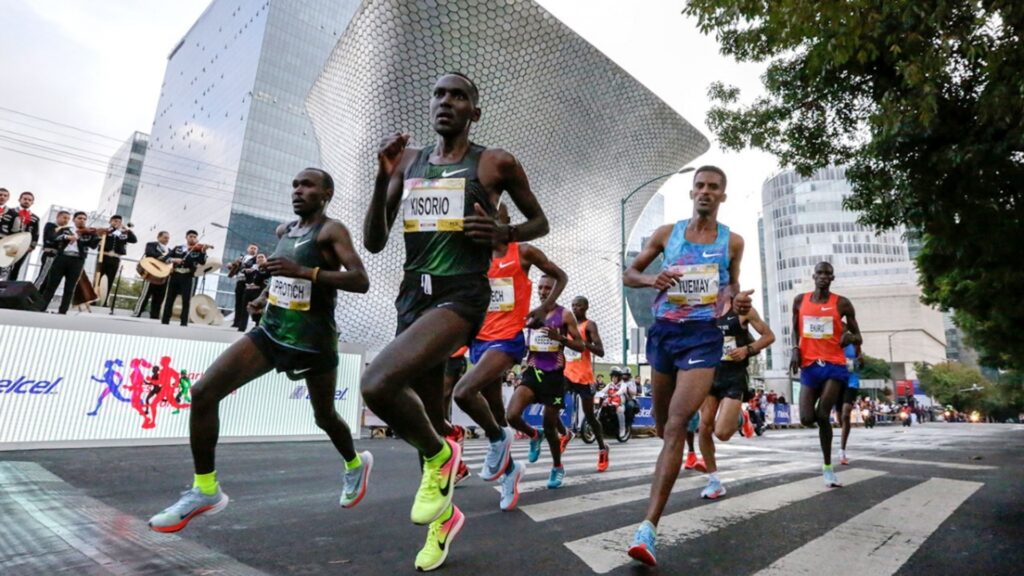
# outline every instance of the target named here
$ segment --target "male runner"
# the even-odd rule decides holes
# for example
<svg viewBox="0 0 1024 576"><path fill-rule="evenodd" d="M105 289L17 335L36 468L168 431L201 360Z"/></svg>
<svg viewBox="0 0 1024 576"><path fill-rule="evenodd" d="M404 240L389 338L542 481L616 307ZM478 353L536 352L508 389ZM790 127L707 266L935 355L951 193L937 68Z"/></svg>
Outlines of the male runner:
<svg viewBox="0 0 1024 576"><path fill-rule="evenodd" d="M518 498L518 482L526 471L523 462L512 462L511 450L513 434L508 427L501 385L501 377L524 358L526 351L526 341L522 330L528 325L539 326L553 309L568 279L566 273L536 247L524 243L512 242L495 245L488 274L491 291L491 297L484 323L471 345L470 356L475 367L456 384L455 398L459 405L484 431L490 443L480 474L485 481L501 480L500 508L506 511L514 509ZM530 310L532 287L528 272L534 266L555 279L555 286L536 309ZM499 209L499 221L507 225L510 219L503 204Z"/></svg>
<svg viewBox="0 0 1024 576"><path fill-rule="evenodd" d="M588 319L589 301L583 296L577 296L572 301L571 308L578 325L580 334L583 338L584 350L580 353L570 348L565 351L566 364L565 371L566 380L578 397L586 420L593 431L599 447L597 469L598 473L607 470L609 463L609 449L604 439L603 429L594 411L594 398L596 391L596 380L594 376L592 356L604 357L604 349L596 322Z"/></svg>
<svg viewBox="0 0 1024 576"><path fill-rule="evenodd" d="M709 393L717 366L722 355L723 337L716 323L730 297L739 293L739 273L744 244L742 238L717 221L718 206L726 199L726 177L721 168L703 165L695 171L690 197L694 201L693 218L660 227L624 273L624 285L632 287L653 287L659 292L653 310L656 320L648 335L647 356L653 369L652 382L653 409L657 434L665 439L656 466L646 518L637 531L629 551L630 556L648 565L656 565L655 544L656 528L680 469L686 426ZM642 273L659 254L664 254L663 268L657 276ZM751 290L738 295L736 304L743 313L749 305Z"/></svg>
<svg viewBox="0 0 1024 576"><path fill-rule="evenodd" d="M180 531L198 514L220 512L228 503L228 497L220 488L215 469L215 451L219 430L219 402L232 392L273 369L288 373L290 378L305 378L317 426L326 432L346 463L340 505L347 508L355 506L364 497L373 461L370 452L356 453L348 426L335 410L334 401L337 378L337 329L335 323L335 297L338 290L365 293L369 286L367 274L344 225L326 215L325 210L334 193L333 179L326 171L309 167L299 173L292 182L292 207L299 220L278 226L278 245L265 266L272 276L267 290L260 298L267 306L260 326L246 334L220 355L191 389L190 440L195 470L194 485L176 503L150 519L149 526L158 532Z"/></svg>
<svg viewBox="0 0 1024 576"><path fill-rule="evenodd" d="M454 391L457 381L466 373L468 366L466 355L469 351L469 345L464 345L449 357L445 364L443 383L444 393L443 405L444 411L444 426L437 431L460 445L460 449L463 447L466 433L463 427L453 423L451 414ZM471 475L466 462L460 462L456 475L456 486Z"/></svg>
<svg viewBox="0 0 1024 576"><path fill-rule="evenodd" d="M401 207L406 255L405 274L396 303L398 322L397 337L380 353L363 374L361 389L367 406L419 452L424 461L422 481L409 516L415 524L431 524L425 546L417 556L415 567L426 572L442 565L465 518L452 504L451 486L462 457L457 445L437 433L443 426L443 367L448 356L475 336L484 319L490 301L490 287L486 276L493 246L503 242L527 241L547 234L548 223L519 163L510 153L470 143L469 129L481 116L477 86L463 74L446 73L434 85L429 109L436 142L421 149L407 148L411 135L399 132L384 139L378 153L379 170L364 226L364 246L374 254L383 250ZM494 210L504 190L528 221L518 226L497 223Z"/></svg>
<svg viewBox="0 0 1024 576"><path fill-rule="evenodd" d="M717 324L724 337L723 352L710 393L701 407L699 428L700 448L708 473L708 484L701 492L701 498L716 499L726 494L726 489L718 477L714 437L724 442L729 440L743 421L744 406L743 399L748 391L748 372L749 358L771 345L775 339L773 332L753 307L744 315L732 309L718 318ZM759 337L755 342L749 332L751 326L757 331Z"/></svg>
<svg viewBox="0 0 1024 576"><path fill-rule="evenodd" d="M793 303L793 333L797 344L793 347L790 368L794 375L799 372L802 386L799 401L801 423L806 427L818 425L820 445L823 457L823 476L827 487L841 487L831 463L831 447L833 435L830 420L830 411L840 401L849 378L843 347L848 344L860 345L862 341L853 306L849 299L830 292L830 286L834 279L834 270L829 262L820 262L815 266L813 276L815 291L797 295ZM843 333L842 324L845 319L847 330Z"/></svg>
<svg viewBox="0 0 1024 576"><path fill-rule="evenodd" d="M859 372L863 364L863 356L860 344L848 344L843 348L849 375L848 383L844 392L843 405L841 409L841 424L842 428L841 437L840 465L848 465L849 461L846 450L851 428L851 417L859 392ZM844 324L844 333L848 327Z"/></svg>
<svg viewBox="0 0 1024 576"><path fill-rule="evenodd" d="M550 490L560 487L564 476L564 469L561 464L562 443L560 439L560 410L564 408L565 380L564 375L565 357L563 351L565 347L581 352L584 347L573 313L556 303L554 307L546 316L542 328L528 328L526 336L528 351L524 365L522 384L514 391L507 410L509 424L530 439L528 462L536 462L539 457L542 438L546 438L552 455L553 465L547 485ZM543 436L522 418L525 409L532 403L543 403ZM556 289L556 279L545 274L537 283L537 292L542 302L547 302L551 292Z"/></svg>

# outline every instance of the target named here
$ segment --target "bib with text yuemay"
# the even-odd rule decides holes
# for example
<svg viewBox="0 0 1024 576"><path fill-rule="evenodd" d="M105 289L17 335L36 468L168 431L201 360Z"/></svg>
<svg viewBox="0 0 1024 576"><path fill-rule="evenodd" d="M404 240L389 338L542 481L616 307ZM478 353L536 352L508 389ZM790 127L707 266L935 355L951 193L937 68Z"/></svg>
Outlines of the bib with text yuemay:
<svg viewBox="0 0 1024 576"><path fill-rule="evenodd" d="M269 304L290 310L308 311L311 305L312 287L312 282L307 279L280 277L272 277L267 298Z"/></svg>
<svg viewBox="0 0 1024 576"><path fill-rule="evenodd" d="M834 334L833 319L830 315L829 317L803 316L802 337L810 339L831 339Z"/></svg>
<svg viewBox="0 0 1024 576"><path fill-rule="evenodd" d="M450 178L432 179L412 178L406 180L403 195L403 216L405 233L424 232L458 232L463 230L465 210L465 178Z"/></svg>
<svg viewBox="0 0 1024 576"><path fill-rule="evenodd" d="M513 278L508 277L504 278L490 278L491 297L488 309L489 312L509 312L513 310L515 306L515 292Z"/></svg>
<svg viewBox="0 0 1024 576"><path fill-rule="evenodd" d="M683 275L676 280L676 285L670 288L667 293L668 302L678 305L687 305L691 306L712 304L716 303L719 290L719 271L717 263L675 266L671 269L681 271Z"/></svg>
<svg viewBox="0 0 1024 576"><path fill-rule="evenodd" d="M560 344L548 337L544 331L540 330L532 330L530 333L529 350L533 352L558 352L560 348Z"/></svg>

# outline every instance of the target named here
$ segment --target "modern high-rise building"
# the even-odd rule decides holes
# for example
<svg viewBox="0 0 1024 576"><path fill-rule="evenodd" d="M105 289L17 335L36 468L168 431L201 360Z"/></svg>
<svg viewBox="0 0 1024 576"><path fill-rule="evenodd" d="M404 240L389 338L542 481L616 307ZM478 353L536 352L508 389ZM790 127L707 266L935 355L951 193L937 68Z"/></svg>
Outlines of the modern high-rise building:
<svg viewBox="0 0 1024 576"><path fill-rule="evenodd" d="M197 229L203 242L215 246L209 255L227 262L235 258L253 241L268 253L276 244L275 227L294 217L290 205L291 180L303 167L321 165L321 153L306 108L306 96L323 69L326 60L361 2L354 0L213 0L177 45L170 51L133 214L140 241L132 250L135 257L160 230L170 231L172 244L183 243L185 230ZM228 309L233 303L233 281L218 282L212 277L206 280L207 291L216 290L217 304Z"/></svg>
<svg viewBox="0 0 1024 576"><path fill-rule="evenodd" d="M811 277L815 264L824 261L832 263L835 271L834 291L849 298L855 307L866 354L891 361L895 378L913 377L913 362L941 362L945 357L945 332L941 313L921 303L916 273L901 229L877 232L856 222L859 214L843 209L843 199L852 192L843 168L829 167L804 178L793 171L785 171L766 180L762 189L763 219L764 279L767 295L766 313L777 339L771 350L768 369L777 371L786 369L794 341L791 327L792 305L796 295L814 290Z"/></svg>
<svg viewBox="0 0 1024 576"><path fill-rule="evenodd" d="M149 138L147 134L137 131L122 144L109 161L97 212L106 216L121 215L126 223L131 222L142 169L144 165Z"/></svg>
<svg viewBox="0 0 1024 576"><path fill-rule="evenodd" d="M336 191L328 213L348 225L370 275L371 287L367 295L341 294L337 314L342 339L378 349L394 336L394 301L402 276L403 250L400 225L382 254L368 255L362 248L362 224L377 169L376 152L381 136L401 130L412 133L414 147L434 142L428 108L433 82L446 71L457 70L470 76L479 87L482 119L471 131L474 142L506 149L519 159L548 217L552 233L536 243L571 275L566 294L586 294L611 356L621 353L620 319L619 199L645 180L679 169L708 149L709 141L677 113L614 63L532 0L436 0L417 2L402 0L276 0L272 1L214 0L170 55L133 218L142 243L166 228L178 244L187 228L196 228L224 262L235 258L251 240L266 250L273 248L275 226L294 217L288 199L292 176L306 166L322 166L333 174ZM633 197L625 211L628 234L658 188L652 184ZM231 283L219 282L217 300L225 308L231 301ZM513 221L523 217L512 209Z"/></svg>

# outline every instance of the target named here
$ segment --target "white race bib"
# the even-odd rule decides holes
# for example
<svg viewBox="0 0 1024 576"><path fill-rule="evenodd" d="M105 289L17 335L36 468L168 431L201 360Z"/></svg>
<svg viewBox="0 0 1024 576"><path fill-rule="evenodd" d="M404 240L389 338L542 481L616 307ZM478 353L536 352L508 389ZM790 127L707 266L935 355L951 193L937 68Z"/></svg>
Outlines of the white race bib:
<svg viewBox="0 0 1024 576"><path fill-rule="evenodd" d="M724 361L732 361L731 357L729 356L730 352L737 348L735 336L725 336L723 344L723 354L721 360Z"/></svg>
<svg viewBox="0 0 1024 576"><path fill-rule="evenodd" d="M406 179L403 195L403 216L405 233L422 232L457 232L463 230L465 210L465 190L466 180L461 178L422 179Z"/></svg>
<svg viewBox="0 0 1024 576"><path fill-rule="evenodd" d="M543 330L530 330L529 349L532 352L558 352L560 349L560 344L557 342L549 338Z"/></svg>
<svg viewBox="0 0 1024 576"><path fill-rule="evenodd" d="M719 290L719 272L717 263L706 264L677 266L673 266L670 270L682 272L682 276L676 280L676 285L670 288L667 293L668 302L678 305L686 305L690 306L716 304Z"/></svg>
<svg viewBox="0 0 1024 576"><path fill-rule="evenodd" d="M268 294L268 304L291 310L308 311L311 304L312 282L307 279L280 277L272 277L270 281L270 288Z"/></svg>
<svg viewBox="0 0 1024 576"><path fill-rule="evenodd" d="M491 298L487 312L509 312L513 310L515 306L515 292L513 278L490 278Z"/></svg>
<svg viewBox="0 0 1024 576"><path fill-rule="evenodd" d="M582 352L579 352L568 347L564 347L564 356L567 362L579 361L582 357Z"/></svg>
<svg viewBox="0 0 1024 576"><path fill-rule="evenodd" d="M833 317L830 316L826 317L804 316L803 320L802 337L810 339L830 339L834 336Z"/></svg>

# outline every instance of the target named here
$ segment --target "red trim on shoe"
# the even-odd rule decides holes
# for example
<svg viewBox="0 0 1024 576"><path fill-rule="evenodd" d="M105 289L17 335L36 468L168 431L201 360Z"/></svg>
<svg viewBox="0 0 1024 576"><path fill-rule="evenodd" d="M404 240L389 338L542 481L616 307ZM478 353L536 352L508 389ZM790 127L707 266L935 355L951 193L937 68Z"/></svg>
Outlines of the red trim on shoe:
<svg viewBox="0 0 1024 576"><path fill-rule="evenodd" d="M657 566L657 561L647 548L645 544L640 543L630 547L627 554L632 558L648 566Z"/></svg>
<svg viewBox="0 0 1024 576"><path fill-rule="evenodd" d="M181 530L195 517L216 507L216 504L196 509L183 519L177 524L171 526L159 527L150 525L150 528L155 531L163 533L173 533Z"/></svg>
<svg viewBox="0 0 1024 576"><path fill-rule="evenodd" d="M358 496L350 503L341 507L348 509L355 507L363 498L365 496L367 488L368 480L373 463L372 459L370 459L365 466L362 482L362 487Z"/></svg>

